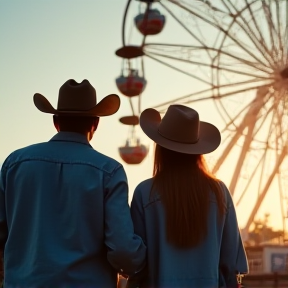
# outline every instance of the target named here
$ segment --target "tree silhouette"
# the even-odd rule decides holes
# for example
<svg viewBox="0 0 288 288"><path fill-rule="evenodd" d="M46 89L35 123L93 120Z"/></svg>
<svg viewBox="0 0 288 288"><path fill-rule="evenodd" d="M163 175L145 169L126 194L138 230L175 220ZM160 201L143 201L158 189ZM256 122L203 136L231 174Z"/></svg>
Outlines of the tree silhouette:
<svg viewBox="0 0 288 288"><path fill-rule="evenodd" d="M263 219L255 220L254 220L253 224L254 228L250 231L248 235L248 239L245 244L249 246L254 245L258 245L266 243L276 243L280 244L283 240L284 236L284 234L283 230L274 230L273 227L269 226L269 220L270 214L266 212Z"/></svg>

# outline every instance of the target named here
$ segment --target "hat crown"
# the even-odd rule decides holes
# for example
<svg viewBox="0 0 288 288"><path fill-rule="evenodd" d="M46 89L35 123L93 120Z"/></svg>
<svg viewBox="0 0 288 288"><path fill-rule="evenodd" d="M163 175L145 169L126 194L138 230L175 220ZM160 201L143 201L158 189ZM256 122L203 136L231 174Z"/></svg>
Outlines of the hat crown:
<svg viewBox="0 0 288 288"><path fill-rule="evenodd" d="M221 134L217 127L210 123L200 121L198 112L191 108L186 106L175 104L177 105L170 105L162 119L159 112L153 108L149 108L143 111L140 116L140 125L144 133L157 144L167 149L181 153L192 154L206 154L212 152L220 145L221 139Z"/></svg>
<svg viewBox="0 0 288 288"><path fill-rule="evenodd" d="M61 111L83 111L88 110L92 108L97 104L97 100L96 91L89 81L85 79L81 83L77 83L74 79L70 79L63 84L60 88L59 91L57 109Z"/></svg>
<svg viewBox="0 0 288 288"><path fill-rule="evenodd" d="M194 109L181 105L170 105L160 124L158 128L158 132L164 137L170 140L183 143L190 143L192 144L197 142L199 138L199 114Z"/></svg>

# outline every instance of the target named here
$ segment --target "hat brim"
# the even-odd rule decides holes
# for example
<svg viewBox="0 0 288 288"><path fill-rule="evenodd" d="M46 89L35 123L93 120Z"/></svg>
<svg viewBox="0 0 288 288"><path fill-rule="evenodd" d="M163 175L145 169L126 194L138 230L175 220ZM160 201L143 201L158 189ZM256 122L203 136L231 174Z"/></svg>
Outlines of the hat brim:
<svg viewBox="0 0 288 288"><path fill-rule="evenodd" d="M182 153L189 154L206 154L211 152L217 149L221 142L221 135L219 130L215 126L211 124L206 122L200 121L199 126L199 138L198 142L192 144L188 143L183 143L170 140L162 136L158 131L159 126L162 120L159 112L154 109L150 108L143 111L140 117L140 125L144 133L157 144L167 149Z"/></svg>
<svg viewBox="0 0 288 288"><path fill-rule="evenodd" d="M56 115L87 116L97 116L97 117L113 115L114 114L119 110L120 104L120 98L119 96L115 94L111 94L103 98L97 105L92 108L88 110L82 111L84 110L78 111L70 111L58 110L54 108L53 107L49 101L42 95L38 93L36 93L33 98L34 103L37 108L42 112Z"/></svg>

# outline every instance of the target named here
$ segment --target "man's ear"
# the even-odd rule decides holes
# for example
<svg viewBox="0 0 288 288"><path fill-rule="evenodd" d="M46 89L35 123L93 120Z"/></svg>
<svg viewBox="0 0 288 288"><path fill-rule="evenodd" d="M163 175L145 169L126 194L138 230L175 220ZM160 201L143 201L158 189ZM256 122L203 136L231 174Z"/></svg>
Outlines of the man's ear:
<svg viewBox="0 0 288 288"><path fill-rule="evenodd" d="M94 119L92 128L95 132L97 130L100 119L100 117L95 117L95 119Z"/></svg>
<svg viewBox="0 0 288 288"><path fill-rule="evenodd" d="M53 120L54 126L58 132L60 131L58 118L57 115L53 115Z"/></svg>

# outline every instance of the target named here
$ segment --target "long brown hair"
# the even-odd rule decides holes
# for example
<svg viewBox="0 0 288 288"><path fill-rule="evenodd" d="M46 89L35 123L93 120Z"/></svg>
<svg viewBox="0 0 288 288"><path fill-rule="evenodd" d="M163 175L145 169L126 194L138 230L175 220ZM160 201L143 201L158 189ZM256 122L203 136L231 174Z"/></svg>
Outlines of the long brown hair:
<svg viewBox="0 0 288 288"><path fill-rule="evenodd" d="M205 238L207 234L207 225L209 209L209 194L213 191L216 197L220 218L225 212L225 206L223 193L220 185L220 181L215 178L208 170L203 155L197 155L185 154L169 150L157 144L156 143L153 176L153 185L151 193L156 190L160 194L161 202L163 203L166 215L166 234L168 242L180 248L194 247L201 243Z"/></svg>

